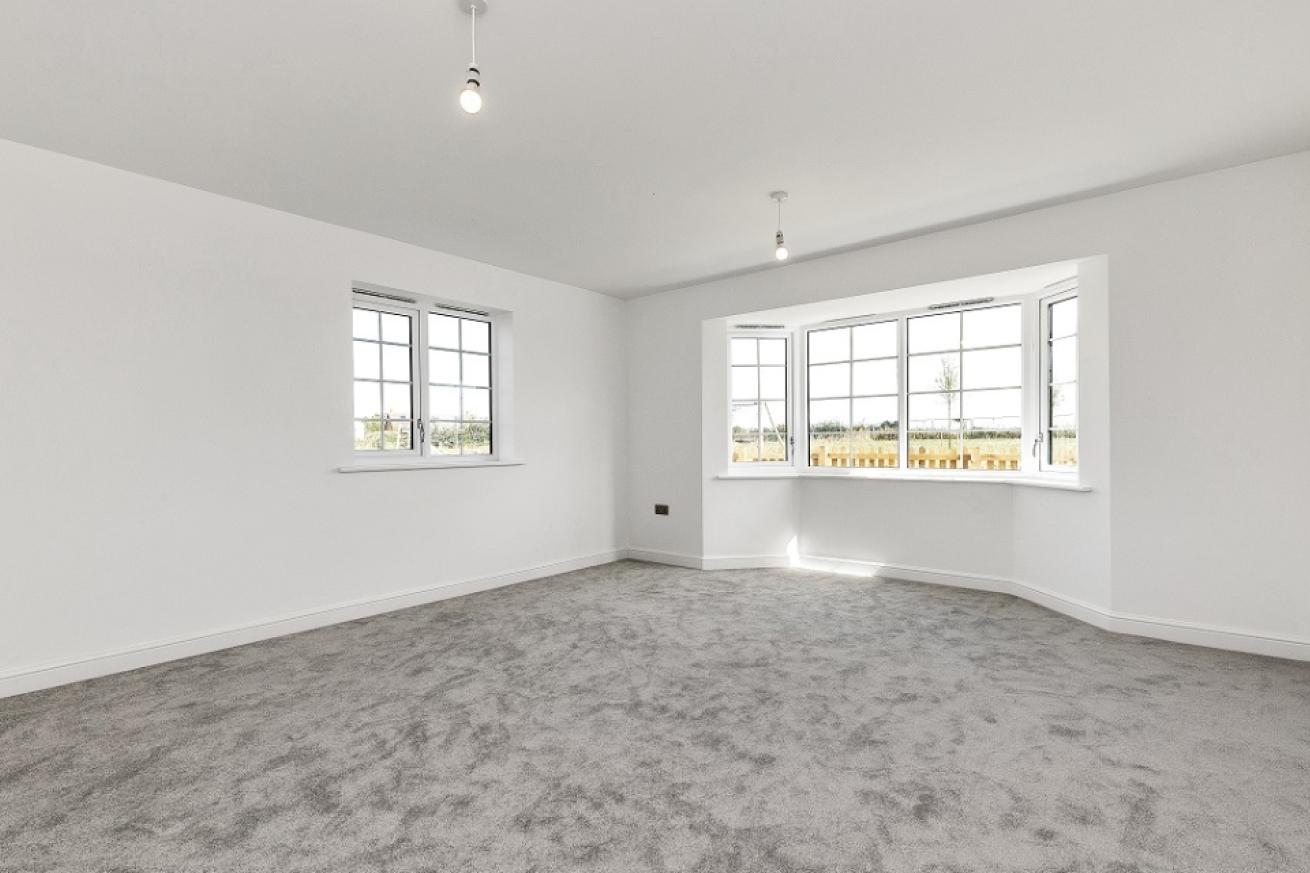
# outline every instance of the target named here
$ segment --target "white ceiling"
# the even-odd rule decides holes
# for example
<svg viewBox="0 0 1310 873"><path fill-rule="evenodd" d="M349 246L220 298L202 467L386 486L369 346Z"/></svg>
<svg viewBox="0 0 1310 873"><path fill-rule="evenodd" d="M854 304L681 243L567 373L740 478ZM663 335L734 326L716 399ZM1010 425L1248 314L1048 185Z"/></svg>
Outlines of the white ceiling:
<svg viewBox="0 0 1310 873"><path fill-rule="evenodd" d="M0 0L0 136L604 292L631 296L772 263L773 188L792 192L783 218L791 249L801 257L998 212L1310 147L1310 4L1304 0L856 0L823 3L797 0L493 0L479 28L486 107L477 118L459 112L456 97L467 60L467 19L450 0Z"/></svg>

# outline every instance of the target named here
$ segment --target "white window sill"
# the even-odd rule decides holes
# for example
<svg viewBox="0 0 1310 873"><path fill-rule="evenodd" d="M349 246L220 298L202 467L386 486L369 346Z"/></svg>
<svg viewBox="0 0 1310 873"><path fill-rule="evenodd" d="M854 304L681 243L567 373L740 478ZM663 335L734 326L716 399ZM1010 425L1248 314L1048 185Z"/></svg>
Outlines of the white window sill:
<svg viewBox="0 0 1310 873"><path fill-rule="evenodd" d="M734 470L718 474L715 478L721 480L818 479L866 480L992 484L1042 488L1079 492L1091 492L1092 488L1079 482L1074 476L1059 474L1045 476L1008 474L983 471L954 473L917 472L853 468L853 469L837 468L821 470L798 470L791 468L780 470L755 469Z"/></svg>
<svg viewBox="0 0 1310 873"><path fill-rule="evenodd" d="M525 462L517 459L449 460L425 458L402 461L381 461L352 464L338 467L337 473L365 473L422 470L520 466Z"/></svg>

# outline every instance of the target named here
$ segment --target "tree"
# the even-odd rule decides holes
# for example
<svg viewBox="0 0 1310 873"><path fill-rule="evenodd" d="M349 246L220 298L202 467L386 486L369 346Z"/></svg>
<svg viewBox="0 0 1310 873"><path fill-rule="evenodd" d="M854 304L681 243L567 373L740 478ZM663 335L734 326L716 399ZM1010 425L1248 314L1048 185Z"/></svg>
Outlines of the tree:
<svg viewBox="0 0 1310 873"><path fill-rule="evenodd" d="M944 397L947 407L947 415L948 425L954 418L954 405L956 398L956 393L959 386L959 377L958 366L951 358L943 356L940 360L940 368L935 380L935 384Z"/></svg>

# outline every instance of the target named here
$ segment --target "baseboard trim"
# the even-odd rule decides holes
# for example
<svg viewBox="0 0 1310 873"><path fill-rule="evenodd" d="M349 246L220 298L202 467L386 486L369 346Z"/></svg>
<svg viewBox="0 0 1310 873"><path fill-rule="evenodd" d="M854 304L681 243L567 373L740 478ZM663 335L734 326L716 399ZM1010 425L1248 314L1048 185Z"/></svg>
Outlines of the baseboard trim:
<svg viewBox="0 0 1310 873"><path fill-rule="evenodd" d="M704 569L704 561L702 557L680 553L636 548L625 549L625 557L632 560L697 569Z"/></svg>
<svg viewBox="0 0 1310 873"><path fill-rule="evenodd" d="M16 695L162 663L402 609L605 564L627 557L627 550L620 549L554 562L494 575L444 583L373 598L361 599L247 625L226 628L202 634L159 641L82 658L0 674L0 698Z"/></svg>
<svg viewBox="0 0 1310 873"><path fill-rule="evenodd" d="M1310 640L1266 635L1243 630L1115 612L1085 601L1059 594L1038 586L1002 577L841 558L805 555L798 558L795 565L800 568L868 577L896 579L987 591L1011 595L1110 632L1146 637L1199 646L1310 662Z"/></svg>

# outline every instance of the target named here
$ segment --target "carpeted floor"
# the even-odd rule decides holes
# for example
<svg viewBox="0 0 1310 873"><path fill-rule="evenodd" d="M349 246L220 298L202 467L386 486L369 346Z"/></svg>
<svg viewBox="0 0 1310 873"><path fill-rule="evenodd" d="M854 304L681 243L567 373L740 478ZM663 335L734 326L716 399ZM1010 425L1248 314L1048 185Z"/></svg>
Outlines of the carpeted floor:
<svg viewBox="0 0 1310 873"><path fill-rule="evenodd" d="M0 702L0 871L751 871L1179 871L1215 873L1310 870L1310 665L1115 636L1007 596L791 571L700 572L624 562Z"/></svg>

